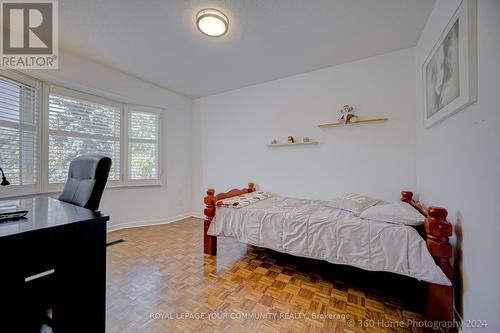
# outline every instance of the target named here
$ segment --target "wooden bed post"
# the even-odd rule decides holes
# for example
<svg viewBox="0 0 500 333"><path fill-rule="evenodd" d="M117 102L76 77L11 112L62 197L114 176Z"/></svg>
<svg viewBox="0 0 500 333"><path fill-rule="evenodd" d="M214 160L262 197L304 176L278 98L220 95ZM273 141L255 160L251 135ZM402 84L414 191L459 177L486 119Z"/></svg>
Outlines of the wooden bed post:
<svg viewBox="0 0 500 333"><path fill-rule="evenodd" d="M425 227L427 238L426 240L429 251L434 258L437 264L443 271L450 281L453 281L452 272L452 268L450 264L450 260L453 251L448 237L452 235L452 225L446 219L448 213L445 208L437 207L429 207L428 212L428 216L425 222ZM453 286L445 286L430 283L428 288L427 315L430 319L436 320L449 321L453 321Z"/></svg>
<svg viewBox="0 0 500 333"><path fill-rule="evenodd" d="M204 202L206 206L204 210L205 217L204 224L204 253L210 255L216 255L217 247L217 238L214 236L208 236L207 232L213 219L215 215L215 204L217 200L214 189L207 189L207 196L204 197Z"/></svg>
<svg viewBox="0 0 500 333"><path fill-rule="evenodd" d="M453 283L452 268L450 264L450 260L453 250L448 238L452 235L452 226L446 219L448 214L447 210L441 207L432 206L427 209L422 205L413 201L413 193L405 191L401 193L401 200L410 204L423 214L426 218L425 220L426 242L428 248L436 263L442 270L449 280ZM447 286L430 283L428 283L428 294L426 308L426 314L429 319L438 321L453 321L454 318L453 313L453 286Z"/></svg>

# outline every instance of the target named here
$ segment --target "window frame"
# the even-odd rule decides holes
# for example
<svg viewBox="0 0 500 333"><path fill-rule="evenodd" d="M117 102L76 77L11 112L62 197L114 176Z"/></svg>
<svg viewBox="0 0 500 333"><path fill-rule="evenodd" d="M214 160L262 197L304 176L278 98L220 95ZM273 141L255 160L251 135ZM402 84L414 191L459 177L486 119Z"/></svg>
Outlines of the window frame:
<svg viewBox="0 0 500 333"><path fill-rule="evenodd" d="M124 106L124 111L123 115L125 119L125 125L122 130L125 132L123 136L125 142L124 146L125 150L124 160L124 173L125 185L130 186L162 186L162 156L161 152L162 130L161 131L163 122L162 117L163 110L161 108L157 108L139 105L128 104ZM156 140L158 156L157 155L158 165L157 167L158 171L158 177L155 179L129 179L129 157L128 150L130 142L138 142L141 140L135 139L129 139L129 114L134 111L148 113L152 113L157 115L157 138Z"/></svg>
<svg viewBox="0 0 500 333"><path fill-rule="evenodd" d="M48 125L49 113L49 100L50 94L53 94L86 101L118 108L120 113L120 135L119 139L120 147L120 177L116 180L108 180L107 186L114 187L123 185L123 149L122 127L124 126L123 115L123 104L114 101L89 94L76 91L56 85L46 83L46 95L46 102L44 102L44 111L42 116L45 121L45 126L42 131L45 135L43 145L44 149L43 153L45 157L44 162L44 166L45 170L44 174L42 187L45 192L53 192L60 191L63 189L65 182L61 183L49 183L48 167L49 157L49 137L54 130L50 130ZM83 135L77 132L74 132L76 137L87 137L91 138L94 135ZM71 131L66 132L71 134ZM95 135L97 138L99 135Z"/></svg>
<svg viewBox="0 0 500 333"><path fill-rule="evenodd" d="M37 167L36 184L32 185L11 185L0 188L0 198L6 198L38 194L59 192L64 188L64 183L49 183L48 167L49 157L49 140L50 132L48 123L49 111L49 97L51 93L105 105L116 107L120 110L120 166L119 170L120 176L118 180L111 180L107 182L106 189L114 189L136 187L163 186L162 173L163 164L162 139L163 117L164 109L156 107L131 104L118 101L65 87L60 85L37 79L19 72L10 70L0 70L0 75L12 80L35 87L38 93L38 100L37 147L38 151L35 163ZM157 134L158 156L158 179L128 179L128 148L129 140L128 135L129 127L128 120L130 111L154 113L158 116Z"/></svg>
<svg viewBox="0 0 500 333"><path fill-rule="evenodd" d="M35 129L37 142L36 148L38 149L34 162L37 167L35 184L0 186L0 198L27 195L40 192L42 175L40 168L40 163L41 155L40 157L41 145L41 132L42 112L42 102L43 98L41 86L42 86L41 82L27 75L10 70L0 70L0 74L8 79L33 87L37 92L37 109L38 115L37 124ZM6 174L8 180L8 173L7 175Z"/></svg>

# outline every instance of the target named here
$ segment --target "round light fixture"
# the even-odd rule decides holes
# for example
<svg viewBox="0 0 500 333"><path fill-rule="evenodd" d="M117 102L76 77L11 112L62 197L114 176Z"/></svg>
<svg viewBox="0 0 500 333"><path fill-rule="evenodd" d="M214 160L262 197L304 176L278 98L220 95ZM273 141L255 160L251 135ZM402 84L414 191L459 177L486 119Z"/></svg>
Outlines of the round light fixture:
<svg viewBox="0 0 500 333"><path fill-rule="evenodd" d="M215 9L202 9L196 16L196 24L198 29L204 34L208 36L214 37L218 37L224 35L227 31L229 22L227 17L221 12Z"/></svg>

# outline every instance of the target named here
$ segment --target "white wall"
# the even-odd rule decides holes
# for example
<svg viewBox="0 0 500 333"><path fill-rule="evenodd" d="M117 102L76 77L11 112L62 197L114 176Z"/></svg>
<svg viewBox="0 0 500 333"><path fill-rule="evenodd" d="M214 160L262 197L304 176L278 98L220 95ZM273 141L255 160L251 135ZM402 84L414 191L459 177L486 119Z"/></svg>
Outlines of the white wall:
<svg viewBox="0 0 500 333"><path fill-rule="evenodd" d="M142 105L160 107L164 109L162 132L162 159L163 186L157 187L123 188L105 190L100 209L112 217L108 227L112 229L122 226L138 225L144 223L155 223L167 221L187 216L191 210L190 178L191 174L191 100L167 90L93 62L69 53L65 52L60 55L59 70L30 72L35 76L76 89L121 101Z"/></svg>
<svg viewBox="0 0 500 333"><path fill-rule="evenodd" d="M414 48L400 51L244 88L195 100L193 106L193 206L195 213L201 214L204 191L211 186L218 191L225 191L234 187L243 187L249 181L254 181L260 189L296 197L322 199L330 199L346 192L360 192L387 199L398 199L401 189L415 189L415 99ZM335 121L343 104L352 104L362 118L389 117L389 122L359 125L346 127L321 129L316 125ZM287 135L301 137L308 136L321 142L318 146L265 147L273 138L286 139Z"/></svg>
<svg viewBox="0 0 500 333"><path fill-rule="evenodd" d="M478 102L426 131L422 125L422 88L420 84L421 64L458 6L460 0L439 0L436 4L416 48L417 94L417 182L421 200L426 203L444 206L449 210L449 219L463 235L463 241L455 241L463 257L462 267L463 289L460 280L457 285L458 309L462 313L461 301L463 292L463 313L466 320L487 320L488 328L480 332L499 332L500 322L498 302L500 295L500 285L498 281L500 274L500 243L498 238L500 234L500 114L499 110L500 100L500 0L478 0Z"/></svg>

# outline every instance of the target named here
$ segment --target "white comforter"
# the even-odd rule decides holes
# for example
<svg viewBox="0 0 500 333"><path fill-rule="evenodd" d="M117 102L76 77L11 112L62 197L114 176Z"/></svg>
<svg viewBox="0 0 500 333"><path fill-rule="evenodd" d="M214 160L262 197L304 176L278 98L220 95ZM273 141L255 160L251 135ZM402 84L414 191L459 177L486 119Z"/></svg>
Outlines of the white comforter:
<svg viewBox="0 0 500 333"><path fill-rule="evenodd" d="M208 231L208 235L231 237L245 243L299 256L323 260L336 264L345 264L372 271L386 271L405 275L436 284L451 285L450 281L436 264L428 251L425 242L415 229L411 226L364 220L349 212L329 207L328 201L310 200L274 196L240 209L221 207L216 207L216 216Z"/></svg>

